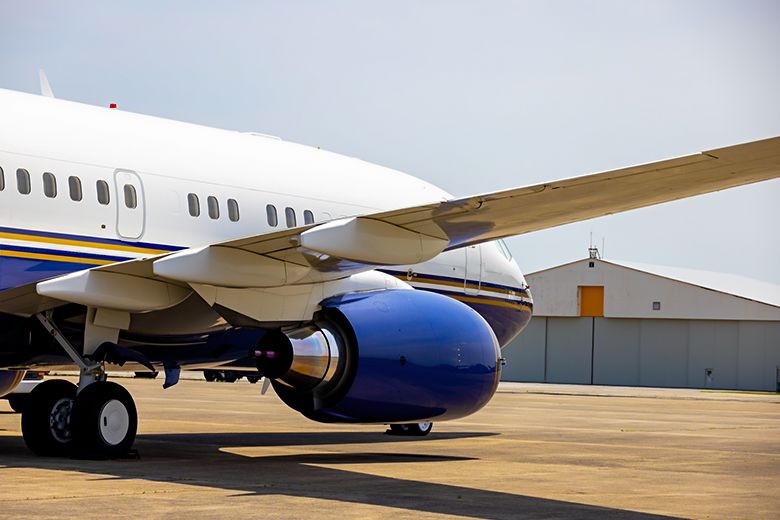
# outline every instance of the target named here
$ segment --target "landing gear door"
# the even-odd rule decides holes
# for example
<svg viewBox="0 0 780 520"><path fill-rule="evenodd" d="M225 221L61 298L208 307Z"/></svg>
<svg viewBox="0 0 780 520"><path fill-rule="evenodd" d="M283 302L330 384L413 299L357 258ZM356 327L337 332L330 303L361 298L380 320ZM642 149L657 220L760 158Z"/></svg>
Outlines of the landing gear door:
<svg viewBox="0 0 780 520"><path fill-rule="evenodd" d="M469 246L464 248L465 254L465 269L464 292L469 295L475 295L479 294L481 286L481 273L482 269L481 254L481 245Z"/></svg>
<svg viewBox="0 0 780 520"><path fill-rule="evenodd" d="M134 172L126 170L116 170L115 177L117 212L117 231L120 237L131 239L138 239L143 235L145 223L145 201L143 187L139 176Z"/></svg>

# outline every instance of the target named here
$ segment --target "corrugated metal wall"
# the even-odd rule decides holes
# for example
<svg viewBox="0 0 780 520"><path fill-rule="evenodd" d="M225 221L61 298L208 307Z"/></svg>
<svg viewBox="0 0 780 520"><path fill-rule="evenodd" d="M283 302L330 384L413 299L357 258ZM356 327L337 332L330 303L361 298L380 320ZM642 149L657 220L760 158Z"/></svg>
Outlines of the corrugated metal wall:
<svg viewBox="0 0 780 520"><path fill-rule="evenodd" d="M502 381L517 381L610 385L706 388L705 369L712 369L712 388L774 391L776 387L776 371L780 363L780 322L748 321L619 319L594 317L535 317L521 334L502 351L507 363L502 372Z"/></svg>

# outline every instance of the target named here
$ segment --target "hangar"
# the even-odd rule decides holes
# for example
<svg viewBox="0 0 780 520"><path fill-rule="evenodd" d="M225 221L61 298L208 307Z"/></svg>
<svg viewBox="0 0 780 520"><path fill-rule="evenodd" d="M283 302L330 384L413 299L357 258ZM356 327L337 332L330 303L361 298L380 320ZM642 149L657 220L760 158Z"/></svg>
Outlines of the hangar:
<svg viewBox="0 0 780 520"><path fill-rule="evenodd" d="M589 258L530 274L526 278L534 298L534 316L524 331L502 350L506 360L501 379L507 381L777 391L780 378L780 286L734 275L600 259L597 250L592 249Z"/></svg>

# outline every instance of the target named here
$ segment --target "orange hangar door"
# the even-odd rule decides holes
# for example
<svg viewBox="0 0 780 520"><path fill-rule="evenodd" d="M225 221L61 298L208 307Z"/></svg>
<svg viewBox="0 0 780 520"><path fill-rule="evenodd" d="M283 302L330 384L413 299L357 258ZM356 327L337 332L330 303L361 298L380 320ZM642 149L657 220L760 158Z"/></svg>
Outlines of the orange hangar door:
<svg viewBox="0 0 780 520"><path fill-rule="evenodd" d="M578 286L579 298L579 304L580 316L587 317L604 317L604 286Z"/></svg>
<svg viewBox="0 0 780 520"><path fill-rule="evenodd" d="M144 232L145 220L145 203L143 187L139 176L134 172L126 170L116 170L115 177L117 208L117 231L122 238L135 239L140 238Z"/></svg>

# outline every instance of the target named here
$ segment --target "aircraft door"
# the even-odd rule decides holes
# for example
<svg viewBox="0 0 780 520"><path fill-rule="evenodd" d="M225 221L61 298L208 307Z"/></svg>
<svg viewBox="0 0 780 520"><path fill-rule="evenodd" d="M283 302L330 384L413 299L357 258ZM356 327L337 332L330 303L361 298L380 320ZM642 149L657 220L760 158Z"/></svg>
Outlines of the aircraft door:
<svg viewBox="0 0 780 520"><path fill-rule="evenodd" d="M117 210L117 232L122 238L136 239L141 237L144 231L145 221L145 203L143 187L140 178L135 172L124 170L116 170L115 175Z"/></svg>
<svg viewBox="0 0 780 520"><path fill-rule="evenodd" d="M463 247L465 254L465 269L464 290L466 294L471 295L479 294L481 285L481 273L482 269L481 254L481 245Z"/></svg>

